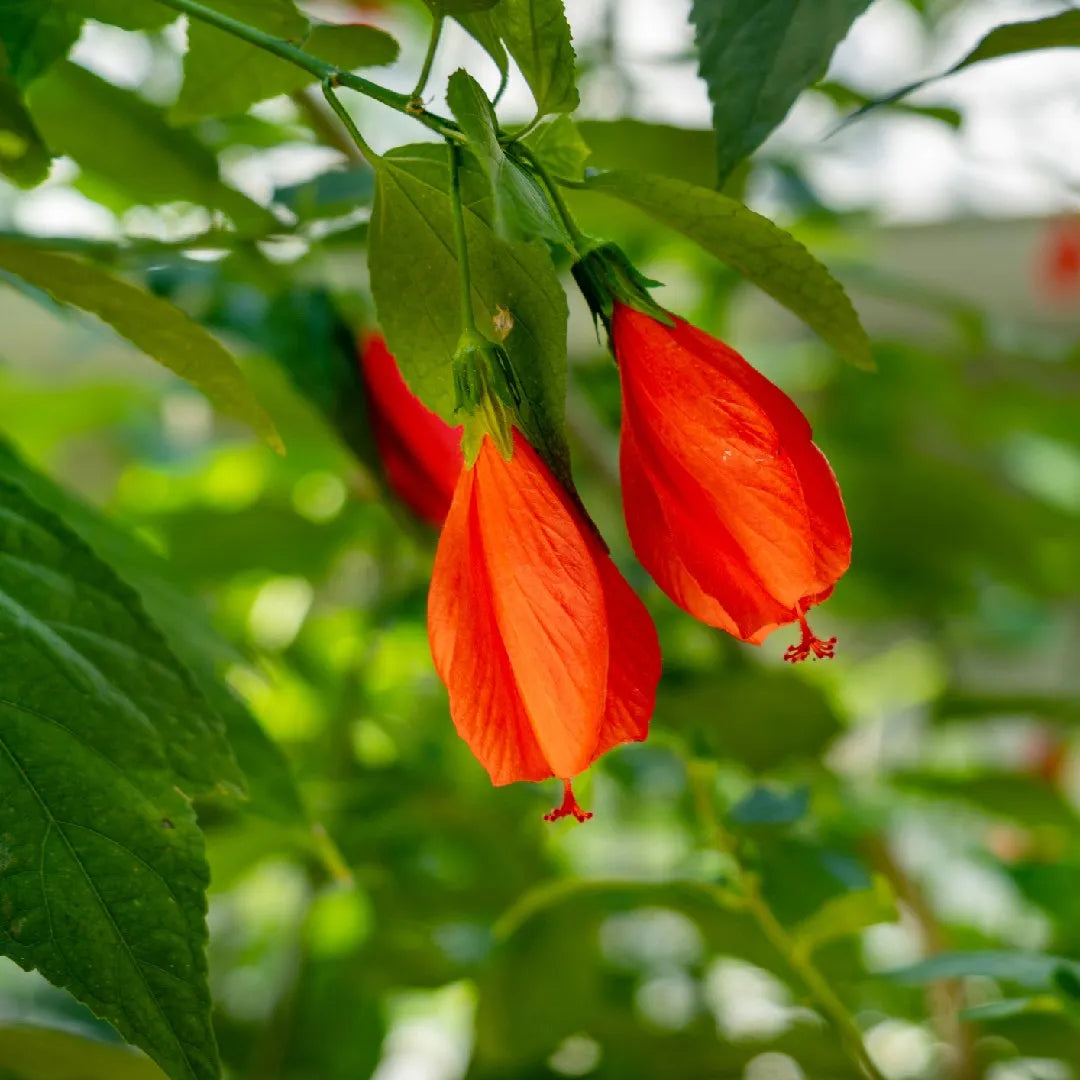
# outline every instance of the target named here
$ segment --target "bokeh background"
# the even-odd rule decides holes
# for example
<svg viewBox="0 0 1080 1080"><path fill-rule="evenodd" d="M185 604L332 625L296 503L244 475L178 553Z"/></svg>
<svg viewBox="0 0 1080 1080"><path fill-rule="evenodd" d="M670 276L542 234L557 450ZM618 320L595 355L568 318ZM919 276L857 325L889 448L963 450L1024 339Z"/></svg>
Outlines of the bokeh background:
<svg viewBox="0 0 1080 1080"><path fill-rule="evenodd" d="M212 213L193 205L144 206L137 159L117 153L111 170L61 158L45 186L28 193L0 183L0 227L93 255L179 304L234 347L289 447L281 459L90 318L75 318L14 287L0 288L0 423L7 449L84 501L87 529L118 522L130 565L167 563L174 590L158 602L197 631L244 708L282 747L292 775L269 762L246 805L201 805L212 868L210 963L221 1049L231 1077L257 1080L439 1080L560 1077L812 1080L853 1076L836 1040L750 921L713 895L726 860L707 845L687 771L714 767L728 819L778 916L799 934L862 1027L871 1053L889 1080L1067 1080L1080 1075L1080 965L1080 877L1080 269L1067 256L1080 217L1080 52L1060 50L986 63L842 127L859 102L950 66L995 24L1053 12L1061 5L1013 0L877 0L837 52L825 86L808 92L734 185L750 204L792 230L845 281L875 342L876 374L849 369L804 327L687 241L596 194L571 200L585 230L614 239L662 286L660 301L735 345L804 407L843 487L855 538L854 564L814 624L840 641L835 662L783 667L784 629L759 649L739 645L675 610L633 561L621 522L617 483L618 377L571 285L571 438L582 497L659 625L666 665L650 742L608 754L579 785L593 821L544 826L555 784L494 789L454 732L428 652L423 609L436 537L384 494L355 369L354 335L373 324L364 247L372 175L313 129L307 109L283 98L193 129L235 187L292 211L302 228L274 242L184 245L214 224ZM583 95L580 127L597 167L627 165L712 184L706 89L695 77L686 2L569 0ZM62 992L0 959L0 1076L29 1080L147 1080L161 1075ZM78 63L160 105L178 93L183 21L153 35L88 23L73 55ZM376 21L403 42L403 57L379 78L407 92L424 53L428 22L420 3L312 4L323 16ZM436 106L448 73L465 64L493 91L499 77L479 48L450 28L431 79ZM418 126L369 102L349 102L377 150L418 139ZM528 89L512 79L500 113L527 120Z"/></svg>

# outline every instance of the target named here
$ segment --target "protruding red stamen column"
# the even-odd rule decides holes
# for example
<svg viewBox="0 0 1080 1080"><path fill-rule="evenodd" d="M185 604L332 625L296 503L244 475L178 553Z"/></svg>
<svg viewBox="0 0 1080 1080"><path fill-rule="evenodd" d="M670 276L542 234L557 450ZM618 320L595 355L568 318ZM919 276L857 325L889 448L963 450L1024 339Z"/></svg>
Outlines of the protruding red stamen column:
<svg viewBox="0 0 1080 1080"><path fill-rule="evenodd" d="M812 655L816 658L833 658L837 640L835 636L825 640L816 637L808 625L805 615L800 614L799 621L801 632L801 640L798 644L790 646L785 653L783 659L788 662L795 663L805 660Z"/></svg>
<svg viewBox="0 0 1080 1080"><path fill-rule="evenodd" d="M553 822L567 816L573 816L579 823L588 820L593 816L591 812L584 811L579 805L574 795L570 780L563 779L564 790L563 799L561 805L544 815L544 821Z"/></svg>

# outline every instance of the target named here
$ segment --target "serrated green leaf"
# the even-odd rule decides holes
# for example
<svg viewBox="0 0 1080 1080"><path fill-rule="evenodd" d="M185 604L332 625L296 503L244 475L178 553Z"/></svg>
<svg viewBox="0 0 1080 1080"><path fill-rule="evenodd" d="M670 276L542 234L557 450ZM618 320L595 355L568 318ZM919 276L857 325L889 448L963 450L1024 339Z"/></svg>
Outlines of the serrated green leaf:
<svg viewBox="0 0 1080 1080"><path fill-rule="evenodd" d="M497 231L500 236L511 239L527 239L537 236L563 246L571 243L570 237L536 180L515 160L508 156L499 142L497 122L493 107L480 86L463 68L450 77L447 99L454 117L469 140L467 147L488 176L494 197Z"/></svg>
<svg viewBox="0 0 1080 1080"><path fill-rule="evenodd" d="M204 957L206 868L201 838L189 800L176 785L192 793L217 782L205 751L218 723L128 589L59 520L36 504L19 485L0 481L0 949L24 968L36 970L67 990L156 1060L174 1080L217 1080L219 1075Z"/></svg>
<svg viewBox="0 0 1080 1080"><path fill-rule="evenodd" d="M26 108L18 89L6 75L0 74L0 172L22 187L32 187L44 180L49 172L50 156Z"/></svg>
<svg viewBox="0 0 1080 1080"><path fill-rule="evenodd" d="M192 22L189 31L189 48L184 61L184 84L169 117L178 124L186 124L207 116L225 116L241 113L257 102L276 95L292 93L317 80L303 69L210 25ZM304 51L343 70L390 64L398 57L398 44L391 35L373 26L317 24L310 27L289 3L278 2L255 10L239 0L222 1L214 6L239 18L241 10L254 17L253 24L266 32L303 42Z"/></svg>
<svg viewBox="0 0 1080 1080"><path fill-rule="evenodd" d="M151 550L87 504L79 500L24 463L7 444L0 440L0 476L20 485L36 501L67 524L138 593L144 607L164 634L171 649L190 671L203 695L223 722L228 741L246 782L248 802L244 805L253 812L287 825L302 825L306 816L291 771L281 752L222 679L223 666L243 659L238 652L218 635L192 591L176 581L171 567Z"/></svg>
<svg viewBox="0 0 1080 1080"><path fill-rule="evenodd" d="M801 243L775 224L740 203L717 192L667 177L619 171L600 174L587 180L590 188L617 196L698 243L802 319L846 359L862 368L873 369L868 338L843 287Z"/></svg>
<svg viewBox="0 0 1080 1080"><path fill-rule="evenodd" d="M385 156L379 165L369 247L372 292L386 339L410 387L430 408L454 423L452 360L461 332L457 259L454 244L445 148L428 144L398 148ZM487 178L466 160L462 181L476 325L490 334L497 308L507 308L514 325L504 343L526 397L520 420L523 431L565 483L570 483L569 458L564 431L567 302L545 247L538 242L510 244L494 234L494 207Z"/></svg>
<svg viewBox="0 0 1080 1080"><path fill-rule="evenodd" d="M274 229L278 222L269 212L239 192L221 182L216 157L191 134L173 129L165 122L163 110L69 62L55 65L47 74L35 82L27 96L29 110L45 142L54 153L70 155L83 169L102 178L137 201L151 205L181 200L220 210L229 215L240 229L261 233Z"/></svg>
<svg viewBox="0 0 1080 1080"><path fill-rule="evenodd" d="M14 241L1 240L0 245L0 267L59 301L93 314L167 368L193 384L225 412L244 420L272 447L283 452L283 445L271 419L258 403L233 358L215 338L173 305L78 259Z"/></svg>
<svg viewBox="0 0 1080 1080"><path fill-rule="evenodd" d="M573 112L579 104L575 72L575 60L570 31L562 0L504 0L491 12L495 26L507 49L516 62L533 94L538 114Z"/></svg>
<svg viewBox="0 0 1080 1080"><path fill-rule="evenodd" d="M574 122L568 116L562 115L544 123L527 135L524 141L543 166L554 175L576 180L583 179L587 160L592 152Z"/></svg>
<svg viewBox="0 0 1080 1080"><path fill-rule="evenodd" d="M83 16L66 5L46 0L0 0L0 73L6 74L17 87L24 88L55 62L66 56L78 37Z"/></svg>
<svg viewBox="0 0 1080 1080"><path fill-rule="evenodd" d="M871 0L694 0L690 17L695 29L700 74L708 86L716 134L718 179L721 185L740 161L760 145L769 133L781 122L800 92L824 76L833 52L856 18L867 8Z"/></svg>

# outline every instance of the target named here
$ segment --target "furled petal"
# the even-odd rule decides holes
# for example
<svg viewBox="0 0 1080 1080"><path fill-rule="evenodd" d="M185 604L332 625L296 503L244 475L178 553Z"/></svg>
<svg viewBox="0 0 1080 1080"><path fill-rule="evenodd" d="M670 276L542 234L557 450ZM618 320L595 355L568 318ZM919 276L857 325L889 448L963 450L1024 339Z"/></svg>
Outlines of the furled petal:
<svg viewBox="0 0 1080 1080"><path fill-rule="evenodd" d="M650 460L660 460L674 487L671 498L693 507L695 516L722 523L768 590L790 608L816 580L814 551L805 501L796 471L776 429L760 402L711 355L707 344L721 345L678 319L673 329L631 309L616 307L613 328L623 387L624 423L631 426L639 449Z"/></svg>
<svg viewBox="0 0 1080 1080"><path fill-rule="evenodd" d="M617 302L612 321L612 334L623 390L621 464L627 525L638 557L669 596L701 620L758 643L777 625L798 620L810 605L826 597L850 562L851 536L836 479L823 455L812 443L810 426L796 404L728 346L675 317L672 327Z"/></svg>
<svg viewBox="0 0 1080 1080"><path fill-rule="evenodd" d="M662 506L656 492L671 490L671 485L656 476L636 445L632 428L624 423L620 454L624 506L632 544L640 561L664 592L695 618L757 644L779 625L794 620L794 613L770 594L748 561L745 551L734 541L720 517L699 515L700 501L685 504L678 498L668 498Z"/></svg>
<svg viewBox="0 0 1080 1080"><path fill-rule="evenodd" d="M494 612L475 505L475 472L470 469L463 470L439 541L428 599L428 631L435 667L449 691L452 717L456 728L497 786L520 780L539 781L554 774L539 745L521 699Z"/></svg>
<svg viewBox="0 0 1080 1080"><path fill-rule="evenodd" d="M497 622L533 732L556 776L571 777L585 768L591 759L605 707L608 661L608 629L600 575L584 534L587 527L545 464L523 437L515 430L513 458L506 463L486 437L475 466L477 512Z"/></svg>

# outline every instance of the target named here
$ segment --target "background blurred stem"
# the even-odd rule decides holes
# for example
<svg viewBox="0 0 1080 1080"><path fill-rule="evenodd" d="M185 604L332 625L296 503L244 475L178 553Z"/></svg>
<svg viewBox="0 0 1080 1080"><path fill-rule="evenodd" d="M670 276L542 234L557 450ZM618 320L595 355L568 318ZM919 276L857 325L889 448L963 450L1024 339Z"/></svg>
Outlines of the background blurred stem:
<svg viewBox="0 0 1080 1080"><path fill-rule="evenodd" d="M776 916L762 892L759 877L744 866L739 857L737 840L721 823L714 806L714 783L717 765L711 761L693 760L688 763L688 771L698 816L709 844L730 860L734 881L746 911L751 915L766 938L802 982L820 1011L837 1030L850 1057L868 1080L886 1080L866 1051L861 1032L844 1004L817 967L808 953L797 948L795 942Z"/></svg>
<svg viewBox="0 0 1080 1080"><path fill-rule="evenodd" d="M928 1008L939 1036L952 1050L947 1073L950 1080L977 1080L979 1073L974 1051L974 1033L972 1027L961 1019L959 1014L963 1000L963 987L958 979L943 979L929 984L926 992ZM863 847L869 861L889 882L898 898L904 903L918 927L924 956L929 957L945 951L947 944L943 931L923 891L897 860L884 836L872 835L864 840Z"/></svg>

